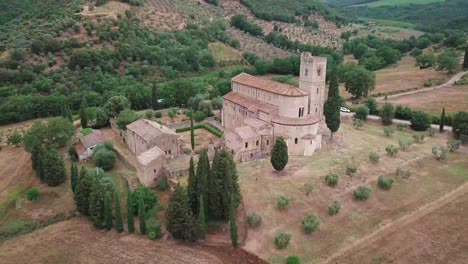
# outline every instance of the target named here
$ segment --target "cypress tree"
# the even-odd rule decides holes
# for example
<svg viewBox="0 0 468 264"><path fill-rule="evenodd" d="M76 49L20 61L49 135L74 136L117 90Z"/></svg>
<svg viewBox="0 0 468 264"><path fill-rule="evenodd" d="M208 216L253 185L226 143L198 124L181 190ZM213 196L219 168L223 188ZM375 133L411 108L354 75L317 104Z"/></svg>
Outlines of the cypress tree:
<svg viewBox="0 0 468 264"><path fill-rule="evenodd" d="M49 186L57 186L64 182L66 178L65 166L63 159L59 153L54 149L49 149L44 156L42 167L44 173L43 177L45 183Z"/></svg>
<svg viewBox="0 0 468 264"><path fill-rule="evenodd" d="M443 133L444 132L444 128L446 120L444 119L446 119L445 114L445 107L444 107L442 112L441 115L440 119L439 128L440 133Z"/></svg>
<svg viewBox="0 0 468 264"><path fill-rule="evenodd" d="M194 114L192 109L191 111L190 120L191 128L190 133L191 131L190 137L191 135L191 146L193 152L195 145L194 131L193 114Z"/></svg>
<svg viewBox="0 0 468 264"><path fill-rule="evenodd" d="M103 177L99 172L95 172L97 173L91 176L91 192L89 198L89 210L91 218L94 224L98 228L102 228L106 227L106 218L105 197L107 192L113 192L113 185L112 180L108 177Z"/></svg>
<svg viewBox="0 0 468 264"><path fill-rule="evenodd" d="M206 193L207 187L207 180L210 174L210 164L208 156L207 149L203 149L200 153L199 155L199 159L197 165L196 177L197 179L197 190L196 194L198 198L199 197L203 196L205 200L204 199L204 204L207 204L207 197ZM198 211L199 203L195 204L195 211L193 211L194 215L198 215Z"/></svg>
<svg viewBox="0 0 468 264"><path fill-rule="evenodd" d="M206 235L206 231L205 214L204 204L203 199L203 195L201 195L199 199L199 204L200 204L199 208L198 221L198 238L203 239L205 239Z"/></svg>
<svg viewBox="0 0 468 264"><path fill-rule="evenodd" d="M68 104L64 104L63 109L63 114L62 114L64 118L66 118L71 122L73 122L73 119L72 114L70 108Z"/></svg>
<svg viewBox="0 0 468 264"><path fill-rule="evenodd" d="M332 74L330 81L328 96L327 100L324 105L324 111L325 119L327 126L331 132L331 140L334 133L338 131L340 126L340 108L343 100L339 94L339 83L336 74Z"/></svg>
<svg viewBox="0 0 468 264"><path fill-rule="evenodd" d="M105 197L104 203L105 217L105 228L108 230L112 229L113 222L112 207L112 197L110 192L106 192Z"/></svg>
<svg viewBox="0 0 468 264"><path fill-rule="evenodd" d="M464 59L463 68L466 69L468 68L468 44L465 48L465 52Z"/></svg>
<svg viewBox="0 0 468 264"><path fill-rule="evenodd" d="M116 220L115 223L116 229L119 233L123 232L124 228L123 229L123 224L121 208L120 196L116 191L115 202L115 216Z"/></svg>
<svg viewBox="0 0 468 264"><path fill-rule="evenodd" d="M212 167L207 184L208 204L204 206L206 206L210 215L217 219L223 218L224 214L222 207L222 193L223 195L222 186L222 178L220 178L219 167L220 161L221 159L219 150L215 150L214 158L212 163Z"/></svg>
<svg viewBox="0 0 468 264"><path fill-rule="evenodd" d="M280 171L284 169L288 162L288 149L286 143L282 137L278 137L275 142L271 156L271 160L270 160L272 165L275 170Z"/></svg>
<svg viewBox="0 0 468 264"><path fill-rule="evenodd" d="M187 191L190 207L191 208L193 213L197 211L196 206L198 206L197 186L198 186L196 174L195 176L195 167L193 159L193 157L191 157L189 165L189 174Z"/></svg>
<svg viewBox="0 0 468 264"><path fill-rule="evenodd" d="M127 211L127 220L128 232L130 233L134 233L134 228L135 230L134 223L133 204L131 192L129 190L127 193L127 201L126 205Z"/></svg>
<svg viewBox="0 0 468 264"><path fill-rule="evenodd" d="M86 112L87 107L88 109L87 103L85 98L83 97L80 107L79 115L80 117L81 125L83 128L87 128L88 126L88 118Z"/></svg>
<svg viewBox="0 0 468 264"><path fill-rule="evenodd" d="M189 205L189 201L186 193L182 187L178 186L175 190L173 194L171 195L168 207L166 211L166 224L168 232L176 239L191 240L193 239L194 229L194 220L192 212Z"/></svg>
<svg viewBox="0 0 468 264"><path fill-rule="evenodd" d="M73 163L72 162L71 169L71 188L74 194L76 191L76 190L78 179L78 170L77 166Z"/></svg>
<svg viewBox="0 0 468 264"><path fill-rule="evenodd" d="M231 201L230 206L229 215L230 231L232 246L235 248L237 248L238 244L238 236L236 218L236 210L234 205L234 201Z"/></svg>
<svg viewBox="0 0 468 264"><path fill-rule="evenodd" d="M157 81L154 81L152 87L151 96L152 108L153 110L157 110L158 108L157 90L156 82Z"/></svg>
<svg viewBox="0 0 468 264"><path fill-rule="evenodd" d="M82 166L80 173L80 175L78 179L77 184L75 195L75 200L77 207L78 211L82 214L88 216L89 214L89 198L91 190L91 176L89 175L87 170L83 167Z"/></svg>
<svg viewBox="0 0 468 264"><path fill-rule="evenodd" d="M139 202L139 209L138 213L139 219L140 233L142 234L146 234L147 230L146 229L146 223L145 210L145 206L143 197L140 197Z"/></svg>

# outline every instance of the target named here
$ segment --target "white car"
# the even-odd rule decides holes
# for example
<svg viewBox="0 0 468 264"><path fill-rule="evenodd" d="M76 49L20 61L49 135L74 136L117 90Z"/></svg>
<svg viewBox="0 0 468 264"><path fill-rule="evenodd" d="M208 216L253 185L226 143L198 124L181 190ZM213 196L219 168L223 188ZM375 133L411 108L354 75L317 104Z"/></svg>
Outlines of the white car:
<svg viewBox="0 0 468 264"><path fill-rule="evenodd" d="M340 107L340 111L342 112L349 113L351 112L348 108L344 107Z"/></svg>

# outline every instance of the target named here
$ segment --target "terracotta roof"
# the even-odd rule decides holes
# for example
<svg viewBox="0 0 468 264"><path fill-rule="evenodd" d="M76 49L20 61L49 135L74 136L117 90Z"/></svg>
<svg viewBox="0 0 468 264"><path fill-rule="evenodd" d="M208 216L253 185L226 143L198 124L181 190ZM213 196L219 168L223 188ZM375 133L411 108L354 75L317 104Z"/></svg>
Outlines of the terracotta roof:
<svg viewBox="0 0 468 264"><path fill-rule="evenodd" d="M158 147L156 146L144 152L137 156L137 159L140 164L144 166L159 158L160 157L165 155L164 151L163 151Z"/></svg>
<svg viewBox="0 0 468 264"><path fill-rule="evenodd" d="M252 138L260 136L254 130L251 126L242 126L244 127L239 127L234 129L234 132L241 138L239 139L243 139L243 140Z"/></svg>
<svg viewBox="0 0 468 264"><path fill-rule="evenodd" d="M271 92L277 94L295 97L299 97L308 95L309 94L292 85L273 81L250 75L245 73L242 73L232 78L232 82L234 82L256 88Z"/></svg>
<svg viewBox="0 0 468 264"><path fill-rule="evenodd" d="M287 117L275 116L272 118L272 122L278 124L296 126L301 126L310 125L320 122L319 118L312 115L309 116L300 118L291 118Z"/></svg>
<svg viewBox="0 0 468 264"><path fill-rule="evenodd" d="M95 145L105 142L106 139L104 135L101 131L97 130L96 129L93 133L82 137L79 139L85 149L86 149Z"/></svg>
<svg viewBox="0 0 468 264"><path fill-rule="evenodd" d="M147 141L150 141L155 138L161 135L162 134L170 134L177 135L177 133L167 127L160 124L156 122L145 119L140 119L126 126L127 129L135 133Z"/></svg>
<svg viewBox="0 0 468 264"><path fill-rule="evenodd" d="M223 96L223 99L227 100L242 106L253 112L257 110L260 110L267 113L272 113L276 111L278 107L263 102L243 95L237 92L232 91L227 94Z"/></svg>
<svg viewBox="0 0 468 264"><path fill-rule="evenodd" d="M255 118L246 118L242 120L244 124L245 124L254 128L255 129L259 129L266 125L268 125L268 123L259 119Z"/></svg>
<svg viewBox="0 0 468 264"><path fill-rule="evenodd" d="M80 155L86 151L86 150L81 142L80 144L76 144L75 147L78 154Z"/></svg>

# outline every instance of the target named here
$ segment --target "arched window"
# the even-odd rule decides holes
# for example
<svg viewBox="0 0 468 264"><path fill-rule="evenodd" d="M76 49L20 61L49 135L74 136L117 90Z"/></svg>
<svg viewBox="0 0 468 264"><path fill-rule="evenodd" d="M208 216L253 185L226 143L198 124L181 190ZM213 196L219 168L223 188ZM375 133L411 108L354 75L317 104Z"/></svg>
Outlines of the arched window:
<svg viewBox="0 0 468 264"><path fill-rule="evenodd" d="M295 144L298 144L298 138L295 138Z"/></svg>
<svg viewBox="0 0 468 264"><path fill-rule="evenodd" d="M323 69L319 68L317 70L317 76L320 77L321 77L322 70Z"/></svg>
<svg viewBox="0 0 468 264"><path fill-rule="evenodd" d="M309 75L308 74L308 68L306 68L305 71L305 76Z"/></svg>

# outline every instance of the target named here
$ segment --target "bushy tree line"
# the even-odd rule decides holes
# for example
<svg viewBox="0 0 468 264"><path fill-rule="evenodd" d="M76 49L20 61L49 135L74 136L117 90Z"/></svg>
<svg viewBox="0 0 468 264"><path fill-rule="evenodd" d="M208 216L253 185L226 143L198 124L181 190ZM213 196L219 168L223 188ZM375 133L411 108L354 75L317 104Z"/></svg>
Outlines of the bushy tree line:
<svg viewBox="0 0 468 264"><path fill-rule="evenodd" d="M262 28L254 23L249 21L244 15L239 14L233 16L230 21L231 25L232 26L248 33L254 36L263 36L263 32Z"/></svg>
<svg viewBox="0 0 468 264"><path fill-rule="evenodd" d="M74 134L74 127L68 119L62 118L52 118L46 123L42 121L36 121L24 137L24 146L27 151L31 153L32 166L40 180L51 186L56 186L64 182L66 178L65 167L63 158L57 150L57 148L65 146Z"/></svg>
<svg viewBox="0 0 468 264"><path fill-rule="evenodd" d="M372 71L380 69L390 64L393 64L399 61L404 53L411 51L415 45L415 39L402 40L402 41L388 39L384 40L378 38L372 35L370 35L365 38L355 38L345 43L343 48L344 54L353 54L354 57L359 60L359 64Z"/></svg>

